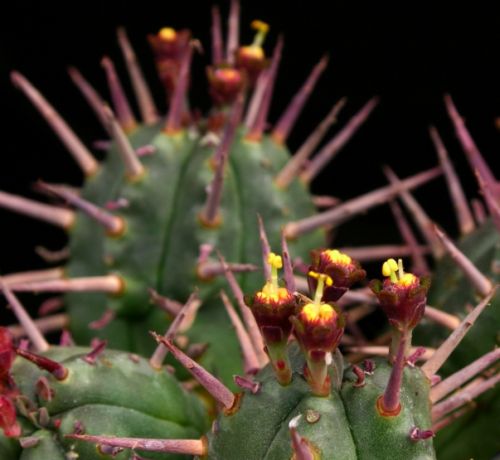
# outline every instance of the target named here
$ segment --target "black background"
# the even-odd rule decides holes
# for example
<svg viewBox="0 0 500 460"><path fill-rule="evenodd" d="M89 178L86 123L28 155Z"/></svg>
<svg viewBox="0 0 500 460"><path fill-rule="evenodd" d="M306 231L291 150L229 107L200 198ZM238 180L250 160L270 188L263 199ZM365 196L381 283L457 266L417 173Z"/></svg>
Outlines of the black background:
<svg viewBox="0 0 500 460"><path fill-rule="evenodd" d="M335 101L346 94L350 102L341 116L339 126L372 95L381 95L382 101L369 121L349 145L322 174L312 189L317 193L328 193L346 199L385 184L380 165L391 164L402 177L436 165L436 157L427 134L428 124L436 124L440 129L470 196L476 195L476 186L443 108L442 94L450 91L489 163L495 169L499 141L494 122L500 111L500 71L497 67L500 45L500 18L492 8L475 3L473 7L441 2L405 2L405 11L388 3L338 0L333 2L307 1L254 1L242 0L242 43L251 41L253 34L248 25L255 17L270 22L272 29L265 48L270 52L280 31L285 37L285 50L270 119L275 120L316 61L327 51L331 63L289 141L292 151L316 125ZM203 67L209 58L210 2L190 0L181 1L101 2L39 2L33 0L11 3L0 19L0 107L2 115L0 189L36 198L30 185L40 177L48 181L80 183L81 177L75 164L35 110L9 82L9 73L13 68L21 71L43 92L89 146L93 140L104 138L104 134L66 74L67 65L76 65L102 94L107 94L104 76L98 61L105 54L111 55L125 82L125 73L115 36L116 26L126 27L160 106L164 108L162 91L156 79L152 58L145 36L166 25L178 28L189 27L205 45L206 55L196 57L191 101L204 110L209 107ZM2 273L40 267L44 264L32 251L39 244L55 249L64 245L64 233L47 225L0 210L0 269ZM339 232L339 243L380 243L397 240L390 213L385 209L379 209L353 221ZM433 219L443 224L452 235L456 232L446 188L441 180L416 193ZM223 13L227 11L227 2L220 1Z"/></svg>

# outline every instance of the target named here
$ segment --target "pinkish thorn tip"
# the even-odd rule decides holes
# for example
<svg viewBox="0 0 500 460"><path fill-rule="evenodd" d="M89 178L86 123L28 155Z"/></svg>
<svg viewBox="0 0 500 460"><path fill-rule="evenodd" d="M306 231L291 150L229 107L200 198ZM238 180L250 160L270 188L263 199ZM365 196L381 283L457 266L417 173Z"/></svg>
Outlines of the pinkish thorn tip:
<svg viewBox="0 0 500 460"><path fill-rule="evenodd" d="M113 447L133 449L138 449L147 451L158 452L174 453L198 456L205 456L207 453L207 447L205 439L157 439L114 437L86 435L84 434L66 434L66 438Z"/></svg>
<svg viewBox="0 0 500 460"><path fill-rule="evenodd" d="M323 56L319 62L313 68L303 85L287 107L277 123L271 135L272 139L279 144L284 144L286 141L295 123L307 101L314 89L321 75L327 67L329 58L327 56Z"/></svg>
<svg viewBox="0 0 500 460"><path fill-rule="evenodd" d="M263 265L265 278L270 279L271 274L271 270L268 261L271 250L268 238L265 229L263 221L261 215L257 214L258 227L259 231L259 235L261 247Z"/></svg>
<svg viewBox="0 0 500 460"><path fill-rule="evenodd" d="M42 95L23 75L14 70L11 74L11 79L14 85L24 93L36 108L65 146L78 164L86 176L90 176L96 173L99 166L97 162L91 153L60 115L55 110Z"/></svg>
<svg viewBox="0 0 500 460"><path fill-rule="evenodd" d="M41 369L45 370L53 375L56 379L61 381L65 379L68 374L68 370L61 364L55 361L43 356L38 355L27 350L19 348L18 347L15 351L18 355L27 360L33 363Z"/></svg>
<svg viewBox="0 0 500 460"><path fill-rule="evenodd" d="M459 179L451 162L445 146L437 130L433 125L429 129L431 139L433 143L442 167L454 208L459 228L462 234L467 234L474 230L475 224Z"/></svg>
<svg viewBox="0 0 500 460"><path fill-rule="evenodd" d="M255 374L260 368L260 363L250 337L243 325L232 304L223 290L220 294L223 304L234 328L238 339L243 356L245 374Z"/></svg>
<svg viewBox="0 0 500 460"><path fill-rule="evenodd" d="M490 302L497 290L497 286L495 286L483 300L464 318L459 327L456 328L450 335L433 354L421 368L425 375L430 378L437 373L450 355L457 347L477 319Z"/></svg>
<svg viewBox="0 0 500 460"><path fill-rule="evenodd" d="M371 208L382 204L392 199L403 190L415 188L437 177L441 174L441 167L436 167L426 171L415 175L401 181L401 183L388 185L350 200L330 210L296 221L288 223L284 229L286 237L289 239L298 237L303 234L328 225L338 225L354 216Z"/></svg>
<svg viewBox="0 0 500 460"><path fill-rule="evenodd" d="M24 307L10 289L4 282L0 276L0 288L10 305L16 317L23 327L26 333L38 351L46 351L49 349L49 345L36 324L29 315Z"/></svg>
<svg viewBox="0 0 500 460"><path fill-rule="evenodd" d="M294 278L293 267L289 250L286 238L284 233L282 230L281 235L281 241L283 261L284 275L285 284L288 291L292 292L292 293L296 291L295 276Z"/></svg>
<svg viewBox="0 0 500 460"><path fill-rule="evenodd" d="M126 31L122 26L117 31L118 40L126 65L142 118L145 124L150 125L156 123L158 120L158 112L153 99L149 88L143 74L135 53L129 41Z"/></svg>
<svg viewBox="0 0 500 460"><path fill-rule="evenodd" d="M492 290L493 286L490 280L485 276L481 272L455 245L451 240L438 226L434 224L433 229L444 248L456 264L473 285L476 290L483 296L487 296Z"/></svg>
<svg viewBox="0 0 500 460"><path fill-rule="evenodd" d="M214 398L216 400L223 405L226 410L230 410L233 406L236 400L235 395L221 382L201 366L186 355L169 341L154 332L150 332L154 339L159 343L161 343L167 347L177 361L187 369L195 378Z"/></svg>
<svg viewBox="0 0 500 460"><path fill-rule="evenodd" d="M113 105L118 120L122 128L127 132L133 130L137 124L131 108L126 96L123 88L115 69L114 64L110 58L105 55L100 62L105 71Z"/></svg>

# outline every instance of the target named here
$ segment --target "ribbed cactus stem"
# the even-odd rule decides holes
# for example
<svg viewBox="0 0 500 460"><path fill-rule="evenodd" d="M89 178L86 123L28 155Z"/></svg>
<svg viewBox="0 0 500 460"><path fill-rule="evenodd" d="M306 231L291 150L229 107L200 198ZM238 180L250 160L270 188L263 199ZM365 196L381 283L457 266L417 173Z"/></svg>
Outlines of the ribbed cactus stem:
<svg viewBox="0 0 500 460"><path fill-rule="evenodd" d="M268 354L275 373L276 377L278 381L281 385L287 385L291 382L292 374L291 366L287 350L287 344L282 342L277 342L279 343L267 344L266 349Z"/></svg>

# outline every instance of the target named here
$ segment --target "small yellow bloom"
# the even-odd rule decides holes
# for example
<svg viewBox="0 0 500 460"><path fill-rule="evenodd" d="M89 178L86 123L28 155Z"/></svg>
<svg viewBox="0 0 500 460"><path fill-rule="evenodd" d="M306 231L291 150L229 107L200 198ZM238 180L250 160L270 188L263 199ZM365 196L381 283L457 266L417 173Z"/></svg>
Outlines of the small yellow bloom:
<svg viewBox="0 0 500 460"><path fill-rule="evenodd" d="M302 314L308 322L330 322L334 316L337 314L331 305L327 304L307 303L303 308L301 312Z"/></svg>
<svg viewBox="0 0 500 460"><path fill-rule="evenodd" d="M324 254L330 259L332 263L337 263L343 265L348 265L352 263L352 261L351 257L346 254L343 253L336 249L329 249L324 251Z"/></svg>
<svg viewBox="0 0 500 460"><path fill-rule="evenodd" d="M165 27L159 30L158 35L160 39L167 41L175 41L177 34L175 30L175 29L169 27Z"/></svg>

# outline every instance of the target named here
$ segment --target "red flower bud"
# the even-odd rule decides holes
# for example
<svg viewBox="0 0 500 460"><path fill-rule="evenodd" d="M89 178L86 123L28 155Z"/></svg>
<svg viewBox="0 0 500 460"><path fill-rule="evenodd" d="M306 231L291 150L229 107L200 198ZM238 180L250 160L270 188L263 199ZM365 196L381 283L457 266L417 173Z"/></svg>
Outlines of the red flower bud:
<svg viewBox="0 0 500 460"><path fill-rule="evenodd" d="M251 27L257 31L254 41L251 45L240 47L236 55L236 64L238 68L244 70L246 73L250 84L253 85L257 79L261 71L266 67L267 63L262 45L266 35L269 29L268 25L261 21L256 20L251 23Z"/></svg>
<svg viewBox="0 0 500 460"><path fill-rule="evenodd" d="M282 261L281 257L271 252L268 258L268 262L271 267L271 275L261 291L259 291L247 302L253 314L263 336L267 352L276 374L278 380L281 384L286 385L291 381L291 369L286 349L288 341L292 328L290 317L295 313L297 305L295 295L285 288L278 286L278 269L282 267Z"/></svg>
<svg viewBox="0 0 500 460"><path fill-rule="evenodd" d="M149 35L148 39L153 50L156 64L160 79L166 89L167 93L170 97L177 83L180 66L182 59L189 46L189 42L191 37L191 32L188 30L183 30L177 31L168 27L162 28L156 35Z"/></svg>
<svg viewBox="0 0 500 460"><path fill-rule="evenodd" d="M282 342L286 344L291 333L292 327L289 318L296 312L297 303L294 294L283 287L278 287L277 271L282 265L281 257L271 252L269 259L269 264L271 265L272 273L271 279L267 281L262 290L257 292L250 300L249 304L258 325L267 344Z"/></svg>
<svg viewBox="0 0 500 460"><path fill-rule="evenodd" d="M339 343L344 331L345 322L342 314L333 304L312 302L303 306L298 315L292 318L294 326L294 334L305 352L318 354L318 352L329 353L334 352Z"/></svg>
<svg viewBox="0 0 500 460"><path fill-rule="evenodd" d="M359 263L347 255L337 250L325 249L327 250L315 251L312 252L312 264L309 272L324 274L328 275L332 281L331 285L325 287L322 300L326 302L336 301L355 283L363 280L366 276L366 272L361 268ZM317 285L317 278L308 274L308 281L310 292L315 292Z"/></svg>
<svg viewBox="0 0 500 460"><path fill-rule="evenodd" d="M311 272L312 275L317 276L317 286L314 301L305 304L297 315L291 318L294 328L294 334L306 356L307 363L304 374L314 394L326 397L330 392L330 379L328 373L328 367L333 353L337 347L344 332L345 322L343 315L333 304L323 302L324 290L333 283L328 275Z"/></svg>
<svg viewBox="0 0 500 460"><path fill-rule="evenodd" d="M430 280L427 278L420 278L410 273L404 273L401 259L396 263L395 259L390 259L384 263L382 271L384 275L388 277L382 282L379 280L374 280L370 283L370 287L377 297L381 307L387 316L391 325L400 330L411 330L419 323L425 311L427 293L430 286Z"/></svg>
<svg viewBox="0 0 500 460"><path fill-rule="evenodd" d="M210 93L214 101L218 105L229 105L233 103L244 87L245 83L245 79L239 70L234 69L230 67L217 67L219 68L208 67L207 72L210 88Z"/></svg>

